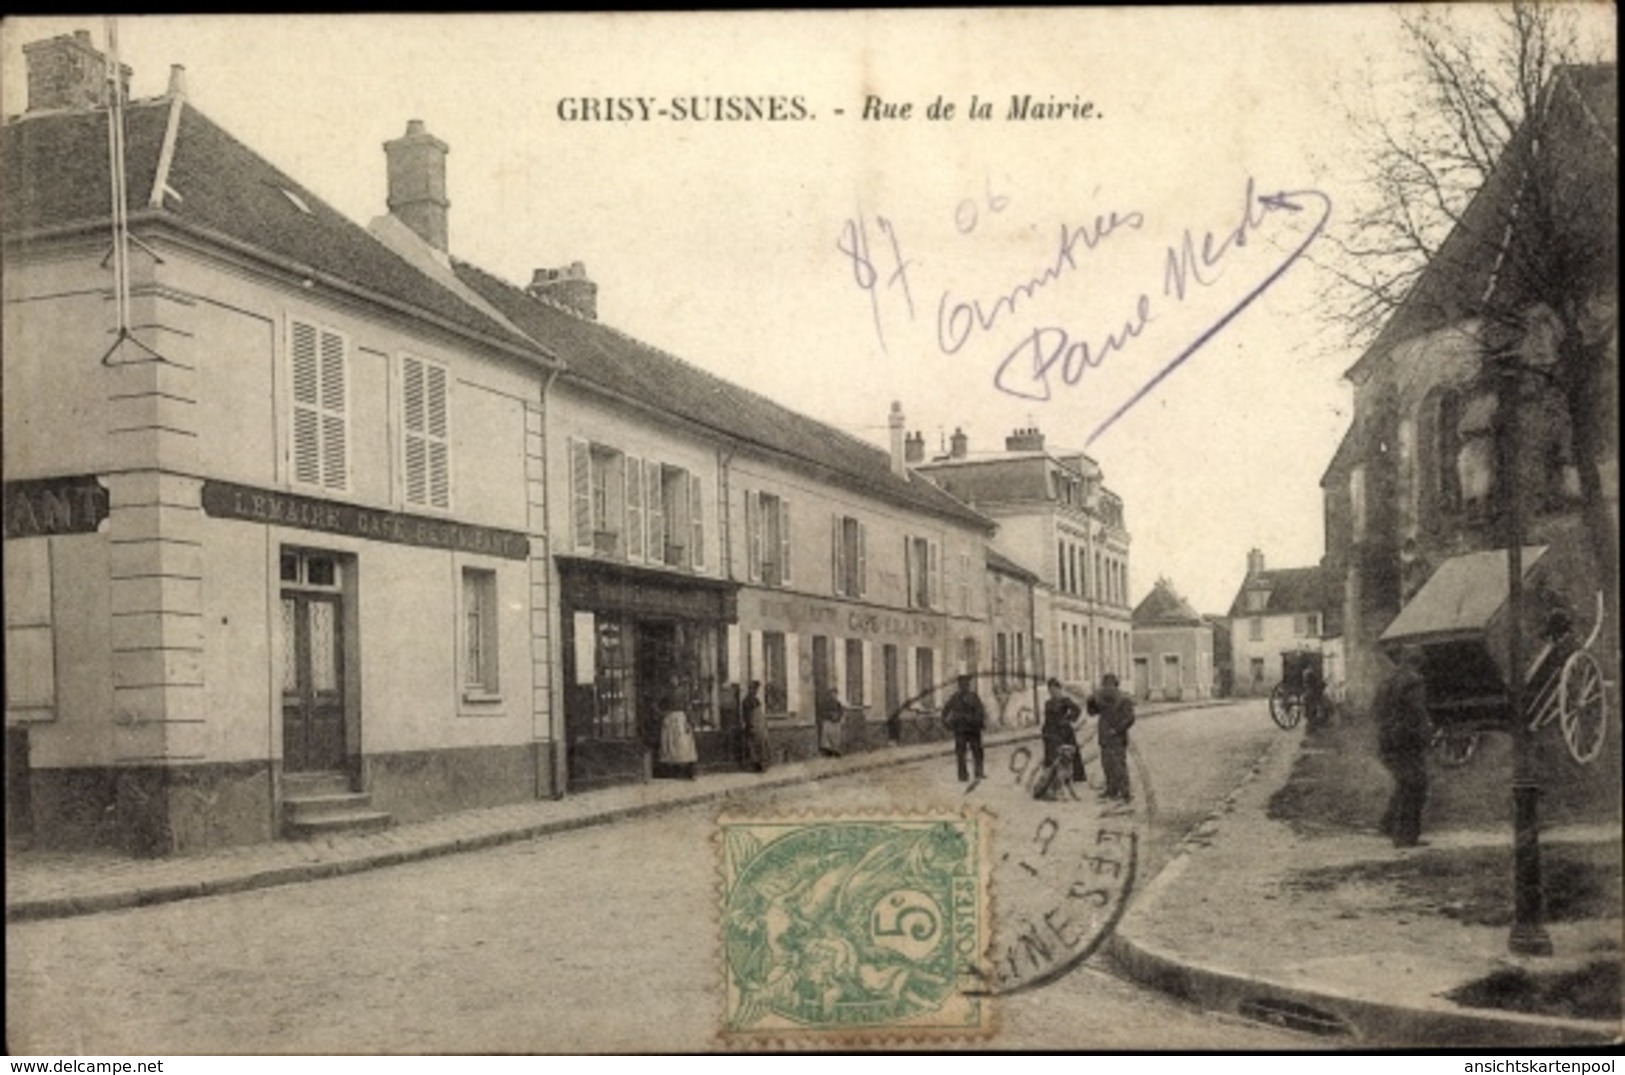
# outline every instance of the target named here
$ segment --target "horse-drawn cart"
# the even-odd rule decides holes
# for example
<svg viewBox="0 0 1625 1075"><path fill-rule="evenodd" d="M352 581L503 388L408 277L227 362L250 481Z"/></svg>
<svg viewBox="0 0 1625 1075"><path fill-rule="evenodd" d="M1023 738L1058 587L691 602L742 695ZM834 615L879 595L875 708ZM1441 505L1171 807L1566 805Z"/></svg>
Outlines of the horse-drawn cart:
<svg viewBox="0 0 1625 1075"><path fill-rule="evenodd" d="M1471 759L1486 731L1510 731L1520 719L1533 731L1555 722L1573 759L1583 765L1600 757L1606 738L1610 685L1596 647L1603 631L1604 595L1596 591L1589 601L1570 601L1555 584L1556 577L1573 577L1551 570L1547 546L1534 546L1523 550L1524 590L1522 629L1524 713L1511 713L1508 686L1513 672L1509 650L1510 615L1507 556L1504 549L1467 554L1444 561L1383 633L1379 642L1391 651L1407 645L1420 650L1430 716L1434 724L1434 754L1443 763L1460 765Z"/></svg>
<svg viewBox="0 0 1625 1075"><path fill-rule="evenodd" d="M1282 729L1291 730L1307 715L1312 729L1319 724L1325 703L1324 657L1320 651L1295 650L1282 652L1282 677L1270 694L1270 711L1272 718Z"/></svg>

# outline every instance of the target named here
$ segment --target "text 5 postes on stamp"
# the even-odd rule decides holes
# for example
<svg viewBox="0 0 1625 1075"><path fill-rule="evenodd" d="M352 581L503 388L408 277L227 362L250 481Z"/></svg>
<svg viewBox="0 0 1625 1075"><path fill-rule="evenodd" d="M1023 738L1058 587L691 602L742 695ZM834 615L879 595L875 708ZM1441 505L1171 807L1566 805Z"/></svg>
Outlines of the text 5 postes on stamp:
<svg viewBox="0 0 1625 1075"><path fill-rule="evenodd" d="M985 994L990 928L988 822L984 814L938 814L806 816L783 818L721 817L718 822L723 877L721 914L726 1006L721 1035L732 1042L852 1042L878 1039L977 1036L992 1032L991 998Z"/></svg>

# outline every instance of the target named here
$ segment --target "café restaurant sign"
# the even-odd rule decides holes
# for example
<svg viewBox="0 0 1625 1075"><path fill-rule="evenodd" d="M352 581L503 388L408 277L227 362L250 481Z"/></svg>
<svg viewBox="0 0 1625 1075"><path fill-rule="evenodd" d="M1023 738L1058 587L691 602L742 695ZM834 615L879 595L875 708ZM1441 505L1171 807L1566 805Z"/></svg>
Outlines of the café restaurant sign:
<svg viewBox="0 0 1625 1075"><path fill-rule="evenodd" d="M92 475L6 482L3 487L3 534L6 539L86 533L94 533L109 514L109 492Z"/></svg>
<svg viewBox="0 0 1625 1075"><path fill-rule="evenodd" d="M211 517L242 520L421 547L496 556L518 561L529 557L529 536L518 532L455 522L450 520L361 507L345 503L210 480L203 483L202 498L204 513Z"/></svg>

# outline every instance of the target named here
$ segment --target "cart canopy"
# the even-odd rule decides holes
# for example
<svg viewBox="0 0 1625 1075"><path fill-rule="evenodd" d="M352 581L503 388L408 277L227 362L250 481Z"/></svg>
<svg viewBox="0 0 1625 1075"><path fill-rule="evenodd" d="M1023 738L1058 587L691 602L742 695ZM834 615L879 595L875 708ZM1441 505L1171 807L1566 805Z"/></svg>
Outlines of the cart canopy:
<svg viewBox="0 0 1625 1075"><path fill-rule="evenodd" d="M1487 641L1509 599L1507 550L1497 549L1460 555L1444 561L1383 632L1378 641L1386 645L1405 643L1423 644L1474 639ZM1547 546L1525 546L1522 553L1523 576L1528 581L1547 552Z"/></svg>

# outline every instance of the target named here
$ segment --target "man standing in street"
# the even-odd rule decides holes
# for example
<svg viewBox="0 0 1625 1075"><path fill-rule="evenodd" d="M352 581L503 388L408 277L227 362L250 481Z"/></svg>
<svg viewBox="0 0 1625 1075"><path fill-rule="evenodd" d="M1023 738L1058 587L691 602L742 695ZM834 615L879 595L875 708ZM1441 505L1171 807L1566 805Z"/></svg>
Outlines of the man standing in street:
<svg viewBox="0 0 1625 1075"><path fill-rule="evenodd" d="M1098 741L1106 785L1101 799L1131 802L1132 794L1127 762L1128 733L1135 720L1133 701L1119 690L1119 680L1115 674L1107 673L1102 677L1100 689L1089 697L1086 704L1087 712L1098 717Z"/></svg>
<svg viewBox="0 0 1625 1075"><path fill-rule="evenodd" d="M1393 776L1395 784L1379 827L1383 834L1391 837L1396 848L1420 846L1421 816L1427 793L1426 753L1431 739L1431 724L1426 705L1426 686L1420 671L1421 653L1414 647L1406 647L1398 654L1396 670L1380 685L1373 705L1379 722L1378 750L1380 759Z"/></svg>
<svg viewBox="0 0 1625 1075"><path fill-rule="evenodd" d="M976 782L984 779L984 751L982 737L987 718L985 707L971 686L972 676L960 675L957 680L957 690L948 700L942 711L942 718L946 726L953 731L955 738L955 752L960 783L970 781L966 757L968 749L973 760Z"/></svg>

